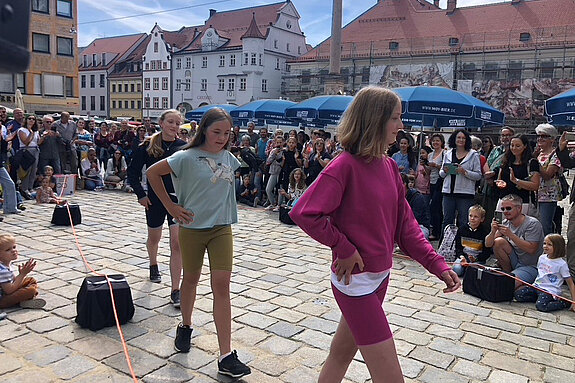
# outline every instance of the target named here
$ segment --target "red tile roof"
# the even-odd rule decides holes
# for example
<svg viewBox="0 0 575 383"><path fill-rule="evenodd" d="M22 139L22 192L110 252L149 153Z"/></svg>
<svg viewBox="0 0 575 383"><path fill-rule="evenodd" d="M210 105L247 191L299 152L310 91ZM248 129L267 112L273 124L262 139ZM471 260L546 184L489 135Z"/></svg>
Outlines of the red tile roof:
<svg viewBox="0 0 575 383"><path fill-rule="evenodd" d="M456 37L459 43L454 47L463 51L482 50L529 49L530 44L561 44L564 40L575 41L575 32L571 26L575 17L575 8L572 0L522 0L513 4L509 2L459 8L448 15L445 9L438 9L434 5L421 0L381 0L342 29L343 58L353 49L354 55L382 55L389 54L389 41L399 42L399 50L424 55L443 50L447 54L452 48L449 44L449 37ZM302 56L299 60L311 60L328 57L330 50L330 40L329 38ZM521 32L530 32L531 40L526 43L518 41Z"/></svg>
<svg viewBox="0 0 575 383"><path fill-rule="evenodd" d="M249 38L254 38L265 39L265 37L261 32L258 27L257 24L255 17L255 12L253 12L252 17L251 23L246 31L240 38L240 39Z"/></svg>
<svg viewBox="0 0 575 383"><path fill-rule="evenodd" d="M137 44L146 39L147 33L139 33L130 35L101 38L96 39L81 51L81 55L86 55L91 58L92 54L100 55L103 53L112 53L116 54L114 59L108 61L106 66L99 65L93 68L91 59L90 58L88 67L84 68L82 60L80 60L80 70L85 69L89 70L96 69L101 69L108 68L116 62L119 57L127 51L134 48Z"/></svg>
<svg viewBox="0 0 575 383"><path fill-rule="evenodd" d="M201 26L192 26L188 27L183 27L177 31L163 31L165 41L173 48L175 47L177 50L185 47L191 43L194 39L196 37L197 31Z"/></svg>
<svg viewBox="0 0 575 383"><path fill-rule="evenodd" d="M221 37L229 40L225 47L228 48L242 46L241 38L246 32L250 26L250 21L255 17L259 31L264 35L267 35L267 31L271 23L275 23L278 17L278 13L286 6L287 2L283 1L282 2L271 4L221 12L216 12L206 21L205 25L199 28L201 34L209 28L213 27ZM197 50L201 49L201 35L185 50Z"/></svg>

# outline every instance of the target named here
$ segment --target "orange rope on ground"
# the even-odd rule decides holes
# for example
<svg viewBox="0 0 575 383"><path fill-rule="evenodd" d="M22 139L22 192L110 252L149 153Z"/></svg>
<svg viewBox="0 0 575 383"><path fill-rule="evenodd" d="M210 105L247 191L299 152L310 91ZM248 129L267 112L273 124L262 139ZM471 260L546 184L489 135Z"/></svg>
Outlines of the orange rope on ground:
<svg viewBox="0 0 575 383"><path fill-rule="evenodd" d="M538 291L546 293L553 296L556 299L562 300L575 305L575 301L569 299L561 296L557 296L546 291L532 284L525 282L511 274L509 274L501 270L492 268L476 263L464 263L460 264L464 267L474 267L488 270L493 272L497 274L506 276L526 286L532 287L534 289ZM409 260L414 260L409 257L402 254L393 253L394 257ZM455 262L445 262L450 266L455 264Z"/></svg>
<svg viewBox="0 0 575 383"><path fill-rule="evenodd" d="M109 287L112 306L117 329L120 336L123 349L130 373L134 383L138 383L131 361L126 342L119 321L114 297L112 284L110 280L106 274L102 274L95 271L88 262L83 252L80 244L78 238L75 228L72 221L72 217L70 207L68 201L66 205L75 242L83 261L86 266L94 275L101 276L105 277ZM63 186L59 197L60 199L65 188ZM68 176L65 176L65 182L67 182Z"/></svg>

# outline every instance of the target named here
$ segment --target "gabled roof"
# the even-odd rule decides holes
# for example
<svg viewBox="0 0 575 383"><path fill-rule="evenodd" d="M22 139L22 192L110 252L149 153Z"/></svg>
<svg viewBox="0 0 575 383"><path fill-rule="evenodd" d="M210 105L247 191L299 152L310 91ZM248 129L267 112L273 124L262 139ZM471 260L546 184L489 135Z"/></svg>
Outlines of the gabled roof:
<svg viewBox="0 0 575 383"><path fill-rule="evenodd" d="M121 60L118 60L115 64L115 68L109 73L108 77L110 78L128 76L134 76L139 73L141 76L141 70L137 72L129 72L128 70L129 66L126 64L138 62L142 63L142 58L151 39L151 35L147 35L146 38L141 41L138 46L133 49L131 53Z"/></svg>
<svg viewBox="0 0 575 383"><path fill-rule="evenodd" d="M206 21L204 25L199 28L200 36L210 27L214 28L221 37L229 40L225 48L242 47L241 37L252 27L248 20L254 21L254 17L257 22L256 26L263 38L266 36L269 26L277 21L280 12L290 1L282 1L282 2L259 6L220 12L214 12ZM197 50L201 49L201 43L199 38L196 38L193 43L185 49L189 51Z"/></svg>
<svg viewBox="0 0 575 383"><path fill-rule="evenodd" d="M96 39L81 51L80 55L86 55L90 57L95 53L99 56L103 53L110 54L108 53L115 54L114 57L107 57L107 61L106 65L102 65L92 66L92 59L88 60L88 66L83 68L83 60L80 58L80 70L106 69L110 67L124 54L137 46L141 42L146 39L147 33L139 33L130 35L101 38Z"/></svg>
<svg viewBox="0 0 575 383"><path fill-rule="evenodd" d="M183 27L177 31L163 31L165 41L173 48L177 50L181 49L189 45L193 41L196 36L198 32L196 31L202 26L192 26L188 27Z"/></svg>
<svg viewBox="0 0 575 383"><path fill-rule="evenodd" d="M254 38L265 39L265 36L262 34L257 25L255 17L255 12L253 12L252 15L252 19L250 24L248 28L244 34L240 37L240 39L249 38Z"/></svg>
<svg viewBox="0 0 575 383"><path fill-rule="evenodd" d="M439 49L450 50L449 37L458 38L456 49L473 50L529 49L529 43L533 44L548 40L568 39L575 42L575 31L571 32L575 13L572 0L521 0L513 3L506 2L461 8L456 8L454 12L448 14L445 9L438 9L434 5L421 0L381 0L342 29L342 44L354 45L355 53L376 54L389 50L388 42L399 42L399 49L409 50L413 54L419 52L435 52ZM312 60L329 54L330 37L299 58L303 60ZM526 43L518 41L521 32L529 32L532 40Z"/></svg>

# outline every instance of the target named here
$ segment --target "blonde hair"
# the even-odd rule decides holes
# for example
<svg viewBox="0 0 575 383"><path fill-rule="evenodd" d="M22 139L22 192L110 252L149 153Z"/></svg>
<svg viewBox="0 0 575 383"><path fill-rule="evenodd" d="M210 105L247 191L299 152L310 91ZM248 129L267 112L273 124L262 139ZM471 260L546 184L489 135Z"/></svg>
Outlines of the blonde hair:
<svg viewBox="0 0 575 383"><path fill-rule="evenodd" d="M557 258L561 258L565 257L566 253L566 246L565 239L559 234L553 233L555 234L549 234L544 238L547 239L552 243L553 247L553 252L552 257L553 259ZM551 256L551 253L546 255Z"/></svg>
<svg viewBox="0 0 575 383"><path fill-rule="evenodd" d="M476 205L471 206L468 211L469 212L473 211L473 210L478 212L481 216L483 218L485 218L486 212L484 208L480 205L476 204Z"/></svg>
<svg viewBox="0 0 575 383"><path fill-rule="evenodd" d="M381 87L370 86L362 89L355 95L354 99L344 114L338 128L339 140L344 150L352 154L369 159L380 158L384 156L388 146L388 142L386 130L386 125L391 117L394 110L401 102L400 98L392 91Z"/></svg>
<svg viewBox="0 0 575 383"><path fill-rule="evenodd" d="M164 155L164 150L162 146L162 139L161 137L162 131L154 133L152 136L146 138L141 144L142 145L148 144L147 151L148 155L155 158L160 158ZM181 117L181 113L177 110L173 109L168 109L163 112L159 118L159 122L163 122L168 114L176 114Z"/></svg>
<svg viewBox="0 0 575 383"><path fill-rule="evenodd" d="M11 235L7 234L0 234L0 247L4 247L6 245L10 244L14 244L16 241L15 237Z"/></svg>
<svg viewBox="0 0 575 383"><path fill-rule="evenodd" d="M233 126L233 121L231 117L228 112L221 108L216 107L207 111L203 116L198 126L196 133L191 141L182 148L182 150L200 146L205 142L206 138L205 138L207 129L213 124L220 121L228 121L230 125L230 132ZM242 141L245 136L246 135L242 136Z"/></svg>

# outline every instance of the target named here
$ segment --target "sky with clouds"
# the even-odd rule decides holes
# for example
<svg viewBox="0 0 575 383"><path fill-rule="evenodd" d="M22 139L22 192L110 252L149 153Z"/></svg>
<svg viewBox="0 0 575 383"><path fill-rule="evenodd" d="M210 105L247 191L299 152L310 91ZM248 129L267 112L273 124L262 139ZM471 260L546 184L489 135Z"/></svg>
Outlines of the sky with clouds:
<svg viewBox="0 0 575 383"><path fill-rule="evenodd" d="M78 0L79 23L77 28L79 45L84 47L97 38L116 36L144 32L149 33L156 22L165 30L177 30L183 26L202 25L209 16L209 9L224 11L280 2L276 0L116 0ZM314 46L329 37L331 29L331 20L332 0L292 0L301 17L300 25L306 36L308 44ZM348 23L376 4L378 0L343 0L343 26ZM499 2L504 0L457 0L459 7ZM440 7L445 8L447 0L440 0ZM156 13L165 10L174 10L166 13Z"/></svg>

